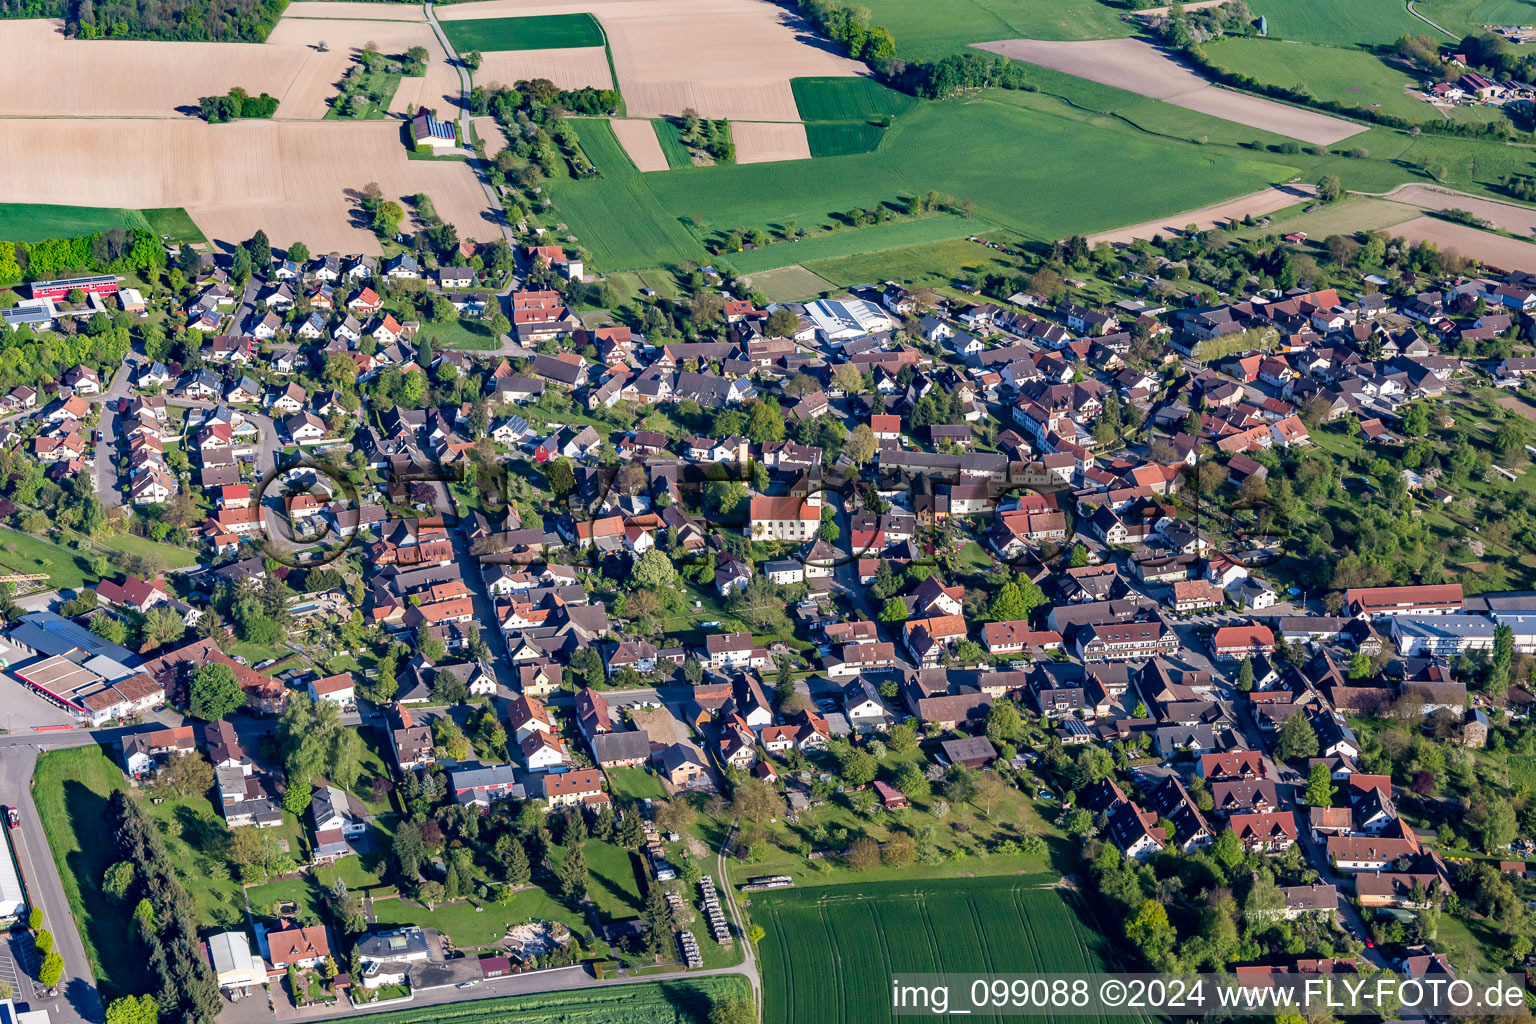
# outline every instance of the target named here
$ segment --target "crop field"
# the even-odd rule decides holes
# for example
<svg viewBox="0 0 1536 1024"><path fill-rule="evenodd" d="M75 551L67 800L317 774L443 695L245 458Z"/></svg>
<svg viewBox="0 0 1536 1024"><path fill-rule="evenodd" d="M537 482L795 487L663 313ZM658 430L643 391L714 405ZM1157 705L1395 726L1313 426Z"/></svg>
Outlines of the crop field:
<svg viewBox="0 0 1536 1024"><path fill-rule="evenodd" d="M475 73L477 83L511 85L521 81L542 78L550 80L561 89L573 91L589 87L597 89L613 89L613 81L606 49L601 45L593 47L579 47L494 51L483 54L482 65ZM478 24L473 22L449 24Z"/></svg>
<svg viewBox="0 0 1536 1024"><path fill-rule="evenodd" d="M1249 38L1229 38L1205 44L1205 53L1213 62L1225 68L1248 75L1265 84L1288 88L1303 86L1318 99L1374 110L1381 113L1422 122L1446 120L1481 122L1505 116L1497 108L1465 106L1441 109L1404 90L1408 87L1419 87L1420 81L1399 66L1363 50L1306 43Z"/></svg>
<svg viewBox="0 0 1536 1024"><path fill-rule="evenodd" d="M728 975L645 984L630 984L417 1007L370 1015L369 1020L385 1024L499 1024L513 1020L521 1024L707 1024L710 1008L717 1002L728 998L747 999L750 995L744 978Z"/></svg>
<svg viewBox="0 0 1536 1024"><path fill-rule="evenodd" d="M670 168L687 168L693 166L692 157L682 140L680 128L674 122L664 119L657 119L652 122L656 136Z"/></svg>
<svg viewBox="0 0 1536 1024"><path fill-rule="evenodd" d="M464 162L409 160L399 140L399 125L392 121L332 122L243 121L212 126L192 119L0 119L4 130L27 133L33 146L0 148L0 189L7 200L55 204L88 194L108 206L131 208L184 207L211 241L244 240L260 228L276 239L302 240L319 251L379 252L379 239L352 219L360 189L372 180L391 198L427 192L444 220L455 225L461 238L488 239L497 231L472 170Z"/></svg>
<svg viewBox="0 0 1536 1024"><path fill-rule="evenodd" d="M842 123L821 122L804 125L811 157L847 156L873 152L879 145L885 134L885 130L873 124L848 122Z"/></svg>
<svg viewBox="0 0 1536 1024"><path fill-rule="evenodd" d="M443 21L443 29L454 49L461 53L471 50L493 51L599 47L605 43L602 29L589 13L570 13L452 21Z"/></svg>
<svg viewBox="0 0 1536 1024"><path fill-rule="evenodd" d="M761 945L765 1024L888 1019L892 1014L890 979L893 973L991 972L1025 973L1038 972L1087 973L1108 970L1108 943L1081 917L1062 892L1047 887L1039 875L914 882L901 881L753 894L752 917L767 933ZM1141 1017L1097 1017L1101 1024L1127 1024ZM1008 1020L973 1015L975 1021Z"/></svg>
<svg viewBox="0 0 1536 1024"><path fill-rule="evenodd" d="M805 269L842 287L862 282L878 280L898 280L919 286L932 287L952 284L957 278L976 270L1016 271L1016 266L1006 263L992 251L960 237L952 240L910 246L898 249L880 250L814 262Z"/></svg>
<svg viewBox="0 0 1536 1024"><path fill-rule="evenodd" d="M932 60L963 50L972 43L1015 37L1062 40L1117 37L1130 35L1133 28L1120 18L1123 11L1096 0L950 0L943 5L942 16L936 16L932 0L870 0L871 23L886 26L895 38L899 55L908 60Z"/></svg>
<svg viewBox="0 0 1536 1024"><path fill-rule="evenodd" d="M149 223L140 211L131 209L15 203L0 203L0 234L6 241L38 241L43 239L76 237L114 228L131 229L149 229Z"/></svg>
<svg viewBox="0 0 1536 1024"><path fill-rule="evenodd" d="M866 75L865 66L835 54L830 47L812 44L813 33L782 7L760 0L481 0L449 7L437 15L460 49L458 24L479 21L520 23L534 16L590 15L600 24L613 58L613 66L628 114L633 117L675 116L692 107L703 117L756 121L798 121L790 80L795 78Z"/></svg>
<svg viewBox="0 0 1536 1024"><path fill-rule="evenodd" d="M918 101L914 98L889 88L871 78L863 77L797 78L790 82L800 118L805 121L850 121L874 119L885 116L897 116L910 110Z"/></svg>
<svg viewBox="0 0 1536 1024"><path fill-rule="evenodd" d="M1014 39L983 43L981 49L1160 100L1201 113L1320 145L1329 145L1366 130L1363 126L1338 118L1245 93L1213 86L1210 81L1160 48L1138 39L1061 42Z"/></svg>
<svg viewBox="0 0 1536 1024"><path fill-rule="evenodd" d="M665 171L671 165L659 139L657 125L648 119L629 119L618 118L609 120L610 126L616 138L639 171Z"/></svg>
<svg viewBox="0 0 1536 1024"><path fill-rule="evenodd" d="M1336 45L1354 44L1391 45L1403 34L1439 36L1430 25L1411 16L1402 0L1351 0L1346 5L1329 0L1257 0L1252 6L1253 14L1267 17L1270 37ZM1425 8L1430 18L1437 20L1431 4Z"/></svg>
<svg viewBox="0 0 1536 1024"><path fill-rule="evenodd" d="M1297 173L1293 167L1090 122L1055 116L1011 102L984 98L921 104L893 123L877 152L816 160L695 168L641 176L623 155L605 122L578 121L584 147L603 175L597 180L551 182L558 215L593 253L594 266L604 271L647 268L706 257L701 242L719 230L792 224L811 230L836 223L833 214L931 190L972 205L979 225L1000 225L1032 238L1047 239L1114 227L1252 192ZM826 252L826 259L865 248L861 229L846 231L844 247ZM802 241L779 262L776 254L752 269L807 262ZM1158 187L1151 189L1140 167L1159 167ZM1050 196L1050 202L1019 202L1027 195ZM1001 165L1013 169L1006 177L994 172ZM892 245L935 240L933 235Z"/></svg>
<svg viewBox="0 0 1536 1024"><path fill-rule="evenodd" d="M792 122L752 122L738 121L731 124L732 139L735 147L735 161L740 164L760 163L777 161L810 159L811 155L805 125Z"/></svg>

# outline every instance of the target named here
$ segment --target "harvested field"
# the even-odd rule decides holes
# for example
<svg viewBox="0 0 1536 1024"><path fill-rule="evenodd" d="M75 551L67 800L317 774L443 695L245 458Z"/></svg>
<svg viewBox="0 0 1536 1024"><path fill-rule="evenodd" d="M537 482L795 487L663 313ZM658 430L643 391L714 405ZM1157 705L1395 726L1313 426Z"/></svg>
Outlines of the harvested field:
<svg viewBox="0 0 1536 1024"><path fill-rule="evenodd" d="M486 154L488 158L493 158L500 152L507 147L507 136L494 117L485 116L471 119L472 127L479 138L485 145Z"/></svg>
<svg viewBox="0 0 1536 1024"><path fill-rule="evenodd" d="M1367 130L1365 126L1247 94L1219 88L1152 45L1132 38L1081 42L1051 42L1023 39L1015 39L975 44L978 48L1164 101L1188 109L1318 145L1329 145Z"/></svg>
<svg viewBox="0 0 1536 1024"><path fill-rule="evenodd" d="M669 169L669 163L662 148L653 123L647 119L616 119L610 119L610 125L621 146L640 171L664 171Z"/></svg>
<svg viewBox="0 0 1536 1024"><path fill-rule="evenodd" d="M1090 246L1106 241L1115 244L1127 244L1138 238L1149 239L1155 235L1170 236L1181 235L1191 223L1201 230L1239 220L1247 216L1261 217L1280 209L1313 199L1316 189L1309 185L1280 185L1206 207L1088 236Z"/></svg>
<svg viewBox="0 0 1536 1024"><path fill-rule="evenodd" d="M1492 224L1501 230L1518 235L1536 235L1536 209L1509 202L1471 195L1430 185L1409 184L1381 197L1391 202L1426 211L1440 212L1458 209L1466 211Z"/></svg>
<svg viewBox="0 0 1536 1024"><path fill-rule="evenodd" d="M1536 272L1536 244L1506 237L1463 225L1425 216L1416 218L1388 229L1389 235L1405 237L1409 242L1427 241L1436 244L1441 251L1455 250L1465 255L1474 255L1483 263L1509 271Z"/></svg>
<svg viewBox="0 0 1536 1024"><path fill-rule="evenodd" d="M561 89L574 91L582 88L613 89L612 75L604 46L526 50L487 51L482 54L482 65L475 73L477 84L501 84L510 86L519 81L545 77Z"/></svg>
<svg viewBox="0 0 1536 1024"><path fill-rule="evenodd" d="M814 35L790 11L759 0L486 0L448 7L437 14L445 24L463 20L584 12L594 15L606 34L628 114L633 117L673 116L692 106L704 117L768 121L799 121L790 80L797 77L833 77L866 74L866 68L814 43Z"/></svg>
<svg viewBox="0 0 1536 1024"><path fill-rule="evenodd" d="M283 17L264 44L65 39L57 20L0 21L0 52L17 54L17 59L0 62L0 116L181 118L195 113L199 98L242 87L252 94L267 92L279 99L278 119L322 119L343 75L366 43L373 42L383 53L402 53L414 45L425 45L432 55L426 79L403 79L394 109L404 110L404 102L423 102L424 86L458 96L458 79L426 21L320 20ZM38 80L51 83L47 90L33 87ZM366 7L371 5L340 3L341 7ZM316 45L323 40L329 48L323 52Z"/></svg>
<svg viewBox="0 0 1536 1024"><path fill-rule="evenodd" d="M97 119L70 120L0 120L0 130L26 135L31 145L0 149L0 199L19 202L66 203L85 195L104 205L131 208L183 206L215 245L244 240L261 227L273 238L304 240L314 251L380 251L376 237L354 220L358 189L376 181L387 197L398 198L421 192L429 193L441 218L456 225L461 237L488 240L499 235L485 196L466 162L408 160L395 122L323 123L252 121L213 126L192 120Z"/></svg>
<svg viewBox="0 0 1536 1024"><path fill-rule="evenodd" d="M740 164L760 163L787 160L810 159L811 155L804 125L797 123L780 123L735 121L731 124L732 136L736 149L736 162Z"/></svg>
<svg viewBox="0 0 1536 1024"><path fill-rule="evenodd" d="M284 18L340 19L347 20L383 20L424 21L424 13L420 5L411 3L385 3L351 2L347 0L293 0L284 10Z"/></svg>

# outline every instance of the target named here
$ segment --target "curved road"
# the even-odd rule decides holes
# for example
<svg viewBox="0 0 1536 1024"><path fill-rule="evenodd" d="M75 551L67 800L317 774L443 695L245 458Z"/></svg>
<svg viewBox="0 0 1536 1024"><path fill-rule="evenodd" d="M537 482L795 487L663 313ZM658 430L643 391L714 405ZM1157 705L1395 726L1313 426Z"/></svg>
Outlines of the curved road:
<svg viewBox="0 0 1536 1024"><path fill-rule="evenodd" d="M470 109L471 75L443 31L435 15L433 4L429 2L424 5L426 18L451 62L457 70L461 84L458 120L460 124L460 137L466 140L470 138L467 116ZM494 185L490 181L485 161L476 156L468 161L474 171L486 195L497 224L508 244L515 249L517 243Z"/></svg>

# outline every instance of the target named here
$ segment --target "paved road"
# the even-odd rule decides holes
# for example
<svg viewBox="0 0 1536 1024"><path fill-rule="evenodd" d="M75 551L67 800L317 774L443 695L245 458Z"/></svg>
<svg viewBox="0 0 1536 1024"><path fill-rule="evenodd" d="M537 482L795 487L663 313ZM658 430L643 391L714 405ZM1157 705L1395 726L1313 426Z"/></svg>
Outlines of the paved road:
<svg viewBox="0 0 1536 1024"><path fill-rule="evenodd" d="M98 424L99 437L95 446L95 467L98 495L108 508L124 504L123 490L118 486L118 474L114 461L117 445L118 414L114 411L118 400L131 395L132 378L138 365L130 358L120 365L106 390L92 400L101 406Z"/></svg>
<svg viewBox="0 0 1536 1024"><path fill-rule="evenodd" d="M20 808L22 827L12 831L11 836L30 899L43 910L45 924L54 934L65 965L64 979L58 989L59 996L43 1001L33 1000L32 1009L46 1008L54 1021L99 1022L104 1018L102 1003L89 969L87 958L58 871L39 826L39 818L31 793L31 778L38 754L37 746L17 744L0 749L0 802Z"/></svg>
<svg viewBox="0 0 1536 1024"><path fill-rule="evenodd" d="M458 72L461 84L461 94L459 105L460 135L464 140L469 140L468 114L471 108L470 95L472 86L470 72L459 57L437 20L433 6L430 2L424 6L426 17L441 45ZM467 161L475 172L485 194L495 222L508 244L516 248L517 241L496 190L489 177L489 169L486 162L476 157ZM468 227L460 224L461 231Z"/></svg>

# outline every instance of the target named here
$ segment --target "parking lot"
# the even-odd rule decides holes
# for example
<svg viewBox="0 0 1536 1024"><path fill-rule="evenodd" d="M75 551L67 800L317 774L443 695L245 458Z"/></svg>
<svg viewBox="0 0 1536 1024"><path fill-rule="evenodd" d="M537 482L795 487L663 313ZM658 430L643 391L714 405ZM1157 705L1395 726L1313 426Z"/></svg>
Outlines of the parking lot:
<svg viewBox="0 0 1536 1024"><path fill-rule="evenodd" d="M42 994L34 989L34 980L39 964L39 958L34 947L30 933L22 932L12 932L0 953L0 983L8 984L15 994L14 999L18 1002L34 1003Z"/></svg>

